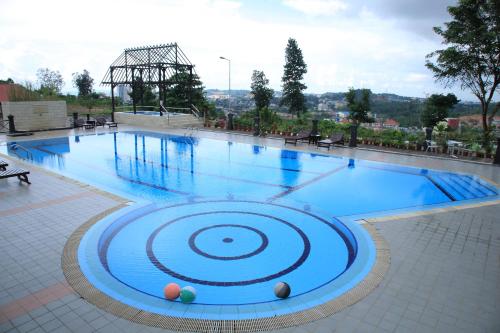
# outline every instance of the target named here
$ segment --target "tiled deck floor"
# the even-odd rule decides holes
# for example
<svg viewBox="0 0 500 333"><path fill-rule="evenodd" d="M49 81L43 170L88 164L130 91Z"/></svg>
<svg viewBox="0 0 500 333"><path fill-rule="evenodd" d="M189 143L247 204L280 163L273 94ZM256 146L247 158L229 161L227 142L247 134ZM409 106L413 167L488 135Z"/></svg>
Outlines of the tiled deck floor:
<svg viewBox="0 0 500 333"><path fill-rule="evenodd" d="M381 285L360 302L328 318L298 327L282 330L283 332L500 332L500 204L490 206L374 223L391 248L391 266ZM119 199L96 191L91 188L32 167L31 178L33 185L21 185L14 179L0 180L0 332L153 332L162 330L132 323L102 311L77 296L67 285L61 270L61 254L67 238L80 225L92 217L121 203ZM499 183L500 179L500 168L491 166L346 149L335 149L334 154L435 168L474 173ZM251 137L233 136L233 140L277 146L282 146L282 141L256 139ZM200 131L199 135L226 138L225 134ZM55 134L42 132L41 137Z"/></svg>

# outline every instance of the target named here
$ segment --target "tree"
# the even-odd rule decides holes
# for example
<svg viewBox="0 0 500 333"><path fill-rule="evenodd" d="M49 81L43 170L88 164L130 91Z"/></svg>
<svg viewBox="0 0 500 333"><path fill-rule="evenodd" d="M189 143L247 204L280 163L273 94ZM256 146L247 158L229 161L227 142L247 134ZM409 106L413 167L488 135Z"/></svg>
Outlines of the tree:
<svg viewBox="0 0 500 333"><path fill-rule="evenodd" d="M253 96L257 110L261 110L268 107L274 94L274 90L268 87L269 81L266 77L263 71L254 70L252 75L251 92Z"/></svg>
<svg viewBox="0 0 500 333"><path fill-rule="evenodd" d="M292 38L289 38L285 51L285 58L284 73L282 78L283 86L283 93L280 105L284 105L289 107L289 112L298 116L306 110L305 105L305 99L302 91L308 87L301 82L305 73L307 73L307 66L304 62L301 49L299 48L296 40Z"/></svg>
<svg viewBox="0 0 500 333"><path fill-rule="evenodd" d="M439 122L444 120L448 115L450 109L459 102L459 101L454 94L443 95L441 94L433 94L426 100L424 109L421 115L421 120L424 127L432 128Z"/></svg>
<svg viewBox="0 0 500 333"><path fill-rule="evenodd" d="M143 97L145 88L145 85L143 80L141 76L138 76L134 77L133 82L131 86L131 90L128 94L132 100L132 101L134 105L134 112L135 110L135 106L138 104L142 104Z"/></svg>
<svg viewBox="0 0 500 333"><path fill-rule="evenodd" d="M78 92L79 97L87 97L91 95L93 90L93 83L94 81L89 72L85 69L84 69L82 74L78 73L73 73L73 81L74 87L78 88L79 94Z"/></svg>
<svg viewBox="0 0 500 333"><path fill-rule="evenodd" d="M352 122L351 131L351 136L349 146L352 147L356 147L357 143L357 129L360 123L370 123L375 120L371 117L370 117L368 113L370 110L370 101L371 89L366 89L356 90L353 88L349 88L349 91L345 95L348 107L350 111L349 118Z"/></svg>
<svg viewBox="0 0 500 333"><path fill-rule="evenodd" d="M0 84L14 84L14 82L11 78L7 78L7 80L0 80Z"/></svg>
<svg viewBox="0 0 500 333"><path fill-rule="evenodd" d="M174 107L190 107L189 102L199 107L206 105L205 96L203 92L204 88L199 76L193 72L192 76L187 70L180 70L169 79L174 83L167 89L165 96L166 105Z"/></svg>
<svg viewBox="0 0 500 333"><path fill-rule="evenodd" d="M483 145L489 153L490 147L490 137L492 129L491 124L498 108L494 107L490 108L490 104L497 90L500 79L500 8L498 0L459 0L458 5L448 7L448 11L452 17L452 21L445 23L445 28L434 27L434 31L443 38L443 43L449 46L444 49L436 51L427 55L426 65L433 73L437 81L443 82L445 86L451 86L459 82L462 89L469 89L479 99L481 106L483 134ZM428 60L437 56L435 64Z"/></svg>
<svg viewBox="0 0 500 333"><path fill-rule="evenodd" d="M60 93L64 83L62 76L59 71L52 71L47 68L40 68L37 72L38 83L40 86L40 92L44 95L56 95Z"/></svg>

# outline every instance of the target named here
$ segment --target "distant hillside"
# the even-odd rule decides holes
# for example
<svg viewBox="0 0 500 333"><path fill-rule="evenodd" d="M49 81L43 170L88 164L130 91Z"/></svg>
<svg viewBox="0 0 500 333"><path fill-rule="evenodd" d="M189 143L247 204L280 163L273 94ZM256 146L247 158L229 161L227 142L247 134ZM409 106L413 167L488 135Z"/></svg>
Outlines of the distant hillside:
<svg viewBox="0 0 500 333"><path fill-rule="evenodd" d="M386 119L391 118L397 120L402 127L420 126L420 115L424 106L425 98L401 96L389 93L373 93L371 99L371 111L378 118ZM334 112L344 111L348 111L345 101L345 92L327 92L322 94L305 94L306 98L306 106L309 111L320 112L322 117L333 116ZM254 104L249 90L231 90L232 104L232 109L239 113L254 108ZM480 104L468 102L464 103L460 102L454 109L450 111L450 117L456 117L480 113ZM208 89L206 91L207 97L222 96L227 96L228 90ZM282 108L278 107L281 96L281 92L276 92L272 102L272 107L278 110L286 112L286 108ZM225 107L224 102L218 101L216 106Z"/></svg>

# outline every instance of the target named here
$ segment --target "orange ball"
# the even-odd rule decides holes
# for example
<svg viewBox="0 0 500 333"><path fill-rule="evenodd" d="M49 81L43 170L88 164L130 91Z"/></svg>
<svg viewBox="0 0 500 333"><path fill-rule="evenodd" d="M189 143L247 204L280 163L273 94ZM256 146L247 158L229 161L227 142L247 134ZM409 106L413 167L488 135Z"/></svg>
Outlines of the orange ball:
<svg viewBox="0 0 500 333"><path fill-rule="evenodd" d="M170 300L174 300L179 297L180 293L180 287L178 284L174 283L168 283L164 288L164 295L166 299Z"/></svg>

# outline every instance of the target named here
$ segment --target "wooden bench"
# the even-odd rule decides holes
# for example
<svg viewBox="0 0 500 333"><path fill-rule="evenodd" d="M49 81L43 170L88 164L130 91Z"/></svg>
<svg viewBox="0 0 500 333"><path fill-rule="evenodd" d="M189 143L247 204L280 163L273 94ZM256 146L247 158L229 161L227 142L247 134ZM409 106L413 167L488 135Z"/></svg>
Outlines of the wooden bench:
<svg viewBox="0 0 500 333"><path fill-rule="evenodd" d="M28 176L27 176L30 172L26 170L20 169L8 169L10 170L0 171L0 179L4 179L12 177L16 177L22 182L26 182L27 184L31 184L28 179Z"/></svg>
<svg viewBox="0 0 500 333"><path fill-rule="evenodd" d="M115 122L105 122L105 126L106 125L109 127L107 128L111 128L113 127L117 128L117 125L119 125Z"/></svg>
<svg viewBox="0 0 500 333"><path fill-rule="evenodd" d="M2 160L0 160L0 170L4 170L5 172L7 165L8 167L8 163Z"/></svg>

